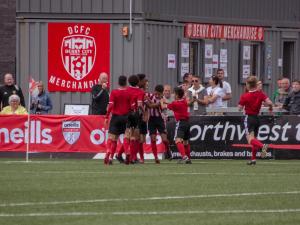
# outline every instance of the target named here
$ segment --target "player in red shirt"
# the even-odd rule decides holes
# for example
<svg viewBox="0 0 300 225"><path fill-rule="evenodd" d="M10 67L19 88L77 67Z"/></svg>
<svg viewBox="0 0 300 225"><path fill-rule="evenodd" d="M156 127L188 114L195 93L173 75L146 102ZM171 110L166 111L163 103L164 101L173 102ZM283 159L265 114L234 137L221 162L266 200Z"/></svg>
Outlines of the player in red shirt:
<svg viewBox="0 0 300 225"><path fill-rule="evenodd" d="M121 75L118 80L119 88L112 91L110 95L110 98L106 116L104 123L106 127L110 114L112 114L110 121L109 128L109 143L104 161L105 164L112 164L113 158L116 151L117 146L117 142L120 134L124 134L126 129L127 118L130 111L131 105L130 97L127 93L127 80L126 76Z"/></svg>
<svg viewBox="0 0 300 225"><path fill-rule="evenodd" d="M260 111L261 107L263 103L269 106L270 111L272 111L272 104L271 100L267 97L263 91L257 89L257 80L255 76L249 76L246 81L246 85L248 92L243 94L240 98L239 104L238 106L240 110L244 109L246 117L244 122L246 130L248 143L252 145L252 154L251 161L247 162L248 165L256 165L256 154L259 149L262 149L261 157L265 157L268 146L267 144L263 144L258 140L256 138L260 124L258 115Z"/></svg>
<svg viewBox="0 0 300 225"><path fill-rule="evenodd" d="M124 141L123 144L126 156L126 161L124 163L129 164L134 158L135 153L138 151L139 147L139 137L138 139L139 134L138 131L139 119L142 113L143 109L143 104L145 92L137 86L139 83L139 78L135 75L131 75L128 80L130 86L127 89L127 93L130 99L131 105L131 112L129 113L128 120L126 125L126 129L124 137Z"/></svg>
<svg viewBox="0 0 300 225"><path fill-rule="evenodd" d="M174 89L175 95L175 101L167 105L167 108L173 111L176 121L177 121L175 131L175 142L179 152L180 152L182 159L177 162L180 163L191 164L190 153L190 146L189 142L190 136L190 129L189 118L190 116L188 110L188 105L187 101L184 97L184 90L178 87ZM165 104L162 100L162 108L165 108L166 102Z"/></svg>

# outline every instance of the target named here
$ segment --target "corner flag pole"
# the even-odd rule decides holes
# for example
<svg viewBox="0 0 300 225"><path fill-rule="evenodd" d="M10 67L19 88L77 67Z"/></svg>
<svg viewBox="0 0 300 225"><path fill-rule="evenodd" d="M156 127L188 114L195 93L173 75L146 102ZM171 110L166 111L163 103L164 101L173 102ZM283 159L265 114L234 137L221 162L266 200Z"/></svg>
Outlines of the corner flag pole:
<svg viewBox="0 0 300 225"><path fill-rule="evenodd" d="M28 138L26 146L26 162L29 162L29 154L30 146L31 134L30 130L31 132L30 117L30 105L31 95L31 91L29 87L28 101L28 105L27 107L28 113L27 117L28 129Z"/></svg>
<svg viewBox="0 0 300 225"><path fill-rule="evenodd" d="M28 132L27 139L28 137L26 148L26 162L30 161L29 160L30 145L31 137L31 130L30 111L31 99L31 95L36 86L36 82L34 80L31 76L28 76L29 79L28 100L27 112L28 110L27 118L28 128Z"/></svg>

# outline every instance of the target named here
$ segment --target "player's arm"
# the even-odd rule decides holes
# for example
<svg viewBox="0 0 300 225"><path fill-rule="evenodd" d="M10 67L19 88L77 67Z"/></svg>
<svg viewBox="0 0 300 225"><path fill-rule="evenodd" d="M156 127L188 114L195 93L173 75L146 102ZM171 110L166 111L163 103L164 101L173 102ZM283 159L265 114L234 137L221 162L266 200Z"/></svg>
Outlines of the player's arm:
<svg viewBox="0 0 300 225"><path fill-rule="evenodd" d="M108 119L114 106L115 96L113 91L110 96L109 102L107 108L107 112L105 118L106 119Z"/></svg>
<svg viewBox="0 0 300 225"><path fill-rule="evenodd" d="M243 94L240 98L238 105L238 110L241 111L244 109L245 104L245 100Z"/></svg>
<svg viewBox="0 0 300 225"><path fill-rule="evenodd" d="M268 98L267 97L264 101L264 104L269 107L269 110L272 111L273 109L273 105L272 101Z"/></svg>
<svg viewBox="0 0 300 225"><path fill-rule="evenodd" d="M161 103L160 102L158 103L153 103L152 100L151 102L149 98L148 100L144 102L147 107L150 108L160 108L161 107Z"/></svg>
<svg viewBox="0 0 300 225"><path fill-rule="evenodd" d="M241 111L244 109L244 106L243 106L239 104L238 106L238 110Z"/></svg>

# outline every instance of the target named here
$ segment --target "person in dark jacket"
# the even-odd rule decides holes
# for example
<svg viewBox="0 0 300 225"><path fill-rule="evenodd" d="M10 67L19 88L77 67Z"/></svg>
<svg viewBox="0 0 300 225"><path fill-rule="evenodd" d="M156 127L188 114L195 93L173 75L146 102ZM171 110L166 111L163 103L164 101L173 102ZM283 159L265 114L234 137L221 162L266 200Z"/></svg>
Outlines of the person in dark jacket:
<svg viewBox="0 0 300 225"><path fill-rule="evenodd" d="M19 96L20 100L20 104L24 107L25 107L25 103L24 96L20 87L14 83L14 79L12 74L8 73L4 75L4 85L0 87L0 106L1 110L5 107L9 105L9 103L8 101L10 96L14 94Z"/></svg>
<svg viewBox="0 0 300 225"><path fill-rule="evenodd" d="M95 115L106 115L107 111L107 106L109 102L108 82L108 74L104 72L102 72L99 77L99 84L93 86L91 91L92 99L92 114Z"/></svg>
<svg viewBox="0 0 300 225"><path fill-rule="evenodd" d="M288 110L289 112L289 114L296 115L300 115L300 80L299 80L292 82L292 90L285 100L285 101L282 108Z"/></svg>

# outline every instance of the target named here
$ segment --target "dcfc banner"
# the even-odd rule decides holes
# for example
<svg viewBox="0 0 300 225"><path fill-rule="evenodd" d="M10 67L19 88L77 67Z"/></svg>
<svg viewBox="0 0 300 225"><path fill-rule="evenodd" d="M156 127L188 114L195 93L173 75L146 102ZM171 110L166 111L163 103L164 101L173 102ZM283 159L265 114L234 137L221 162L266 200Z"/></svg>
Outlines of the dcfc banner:
<svg viewBox="0 0 300 225"><path fill-rule="evenodd" d="M244 118L243 116L199 116L197 117L191 117L190 121L191 125L191 136L190 140L191 148L191 154L193 158L220 158L224 159L241 158L249 158L251 155L251 150L249 145L247 145L246 135L243 122ZM264 143L270 143L270 149L266 157L271 158L275 157L280 153L284 155L283 158L292 150L298 158L300 154L300 143L300 117L294 116L278 116L280 117L263 116L261 119L261 125L259 131L258 139ZM168 131L169 139L173 141L176 122L171 120L168 124ZM176 150L176 146L172 142L172 150ZM175 151L174 156L180 156ZM260 152L258 152L256 156L260 156Z"/></svg>
<svg viewBox="0 0 300 225"><path fill-rule="evenodd" d="M98 83L99 74L102 72L110 73L110 24L92 23L48 23L48 87L49 91L85 92L89 92L92 86Z"/></svg>
<svg viewBox="0 0 300 225"><path fill-rule="evenodd" d="M30 143L30 152L66 152L89 153L95 153L106 152L106 141L108 134L107 130L104 127L104 117L100 116L80 116L40 115L31 115L30 127L27 121L27 116L20 116L0 115L0 151L7 152L22 152L26 151L26 145L29 139ZM146 153L152 152L150 148L151 144L150 137L148 135L147 141L144 147ZM164 150L161 138L157 137L158 152L163 152ZM123 141L121 136L118 146L119 148Z"/></svg>

